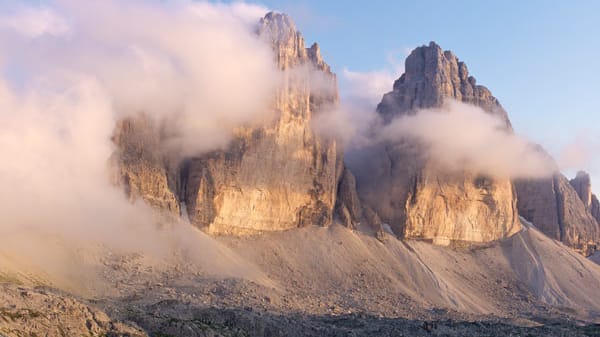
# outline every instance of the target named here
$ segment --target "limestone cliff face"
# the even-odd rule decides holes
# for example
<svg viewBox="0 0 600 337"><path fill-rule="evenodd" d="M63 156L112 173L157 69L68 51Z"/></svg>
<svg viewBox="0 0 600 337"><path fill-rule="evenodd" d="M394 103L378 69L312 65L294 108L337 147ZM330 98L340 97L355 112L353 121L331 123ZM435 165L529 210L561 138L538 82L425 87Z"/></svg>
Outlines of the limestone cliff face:
<svg viewBox="0 0 600 337"><path fill-rule="evenodd" d="M342 158L335 141L319 137L310 128L311 118L327 105L335 104L337 100L336 79L322 59L317 45L306 48L302 37L288 16L269 12L260 22L258 33L272 45L278 65L284 74L284 84L275 96L273 107L276 117L271 124L256 128L242 128L237 130L235 139L227 150L214 152L188 161L182 177L183 190L181 196L186 203L190 221L212 233L241 233L290 229L311 224L324 226L331 223L342 162ZM329 87L319 93L311 92L311 86L317 86L311 80L311 76L298 76L296 69L311 69L320 73Z"/></svg>
<svg viewBox="0 0 600 337"><path fill-rule="evenodd" d="M161 151L161 137L158 125L149 118L141 115L123 120L116 125L113 141L116 146L116 150L112 158L115 171L113 175L116 184L122 186L129 199L133 201L141 198L150 205L158 209L167 211L174 214L180 214L180 206L176 196L176 174L172 173L166 160Z"/></svg>
<svg viewBox="0 0 600 337"><path fill-rule="evenodd" d="M486 242L507 237L520 229L513 185L509 179L492 179L469 172L451 173L439 168L431 158L424 157L422 149L411 141L407 140L399 143L378 145L368 149L356 169L359 191L364 203L377 213L383 222L387 222L398 236L431 240L435 243L445 245L455 242ZM451 52L443 50L433 42L429 46L418 47L406 59L405 72L394 84L392 92L385 94L377 110L387 124L394 118L418 113L418 109L442 106L445 99L454 99L482 107L486 112L499 115L506 121L506 129L511 129L507 114L498 102L485 87L476 85L474 78L469 76L466 65L458 60Z"/></svg>
<svg viewBox="0 0 600 337"><path fill-rule="evenodd" d="M121 121L116 129L114 141L118 148L114 158L118 165L116 181L124 187L131 200L141 198L156 208L187 216L193 224L211 233L227 233L238 234L289 229L309 225L328 225L333 221L335 211L346 225L354 227L360 216L360 208L352 174L343 165L342 153L334 140L317 135L311 128L311 119L338 102L336 78L322 58L318 44L306 48L302 37L289 17L283 14L269 13L260 21L256 33L273 47L275 61L281 71L283 83L273 95L272 111L275 118L262 127L240 127L234 131L234 138L227 148L172 163L165 159L173 157L161 152L161 127L141 116ZM339 189L343 197L335 201Z"/></svg>
<svg viewBox="0 0 600 337"><path fill-rule="evenodd" d="M420 109L440 106L445 99L452 98L462 102L479 106L489 113L498 115L506 121L507 127L511 126L506 112L497 100L486 87L476 84L475 78L469 75L466 64L462 62L450 51L444 51L432 41L428 46L424 46L414 49L405 61L405 73L393 84L393 91L385 94L377 109L379 113L387 122L396 117L408 114L414 114Z"/></svg>
<svg viewBox="0 0 600 337"><path fill-rule="evenodd" d="M563 242L586 256L591 254L596 250L600 237L600 233L597 216L600 209L597 199L591 192L591 183L589 175L584 172L579 172L575 178L570 181L563 175L559 173L548 179L517 180L515 184L517 191L519 213L543 232L550 237Z"/></svg>
<svg viewBox="0 0 600 337"><path fill-rule="evenodd" d="M600 224L600 202L595 194L592 194L590 208L590 212L596 221Z"/></svg>
<svg viewBox="0 0 600 337"><path fill-rule="evenodd" d="M581 200L583 202L584 206L594 219L598 225L600 223L600 203L596 195L592 193L592 188L591 179L589 174L583 171L579 171L574 178L569 181L571 185L574 189ZM597 227L593 227L590 231L596 233L595 237L589 238L597 243L600 242L600 225Z"/></svg>
<svg viewBox="0 0 600 337"><path fill-rule="evenodd" d="M560 240L561 236L561 230L559 222L558 202L559 204L558 193L561 179L549 179L515 180L515 185L517 193L517 202L519 214L529 221L549 237Z"/></svg>

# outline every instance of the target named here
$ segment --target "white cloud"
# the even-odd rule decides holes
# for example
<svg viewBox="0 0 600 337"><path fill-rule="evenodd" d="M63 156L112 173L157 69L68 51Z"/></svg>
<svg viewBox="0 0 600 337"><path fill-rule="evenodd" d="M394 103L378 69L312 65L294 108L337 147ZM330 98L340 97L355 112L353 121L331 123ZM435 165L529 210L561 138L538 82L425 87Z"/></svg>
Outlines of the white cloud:
<svg viewBox="0 0 600 337"><path fill-rule="evenodd" d="M592 137L590 133L582 133L570 140L565 144L559 147L557 159L559 166L565 170L577 170L583 168L593 169L598 167L597 155L600 151L600 142Z"/></svg>
<svg viewBox="0 0 600 337"><path fill-rule="evenodd" d="M399 58L397 52L389 52L386 57L388 63L381 69L361 72L343 68L340 78L341 101L339 106L332 108L329 112L318 115L312 123L316 131L322 134L333 137L342 142L349 149L364 146L372 142L371 131L379 126L381 121L375 111L384 94L392 90L394 81L404 72L403 56Z"/></svg>
<svg viewBox="0 0 600 337"><path fill-rule="evenodd" d="M11 29L30 38L34 38L46 35L58 36L66 33L70 30L67 22L51 8L43 7L34 8L30 7L18 6L14 11L10 11L0 17L0 27Z"/></svg>
<svg viewBox="0 0 600 337"><path fill-rule="evenodd" d="M424 154L449 170L461 170L466 169L473 170L478 173L496 177L509 178L530 178L549 177L555 172L556 168L552 160L543 153L539 152L528 140L507 130L504 122L500 117L486 112L478 107L449 99L442 107L422 110L413 115L398 117L382 129L380 136L384 140L393 142L405 139L410 139L424 146Z"/></svg>
<svg viewBox="0 0 600 337"><path fill-rule="evenodd" d="M169 144L183 150L188 154L211 150L225 145L231 137L231 130L239 125L263 120L269 117L269 103L279 79L270 46L258 39L250 22L256 23L264 8L245 4L224 5L183 1L171 2L109 0L91 3L70 0L50 1L44 13L60 13L60 17L70 23L69 35L51 39L35 30L38 43L30 43L6 30L0 30L0 46L4 52L3 61L11 67L23 69L24 77L64 77L67 73L85 74L96 78L107 93L116 114L121 116L143 112L159 120L167 118L175 129ZM18 6L9 22L38 10Z"/></svg>
<svg viewBox="0 0 600 337"><path fill-rule="evenodd" d="M15 237L51 236L70 243L74 249L100 243L116 250L149 252L160 255L173 249L193 251L192 259L201 260L218 250L209 238L187 226L174 225L172 232L155 227L158 218L145 204L129 204L122 191L109 184L108 160L114 149L110 139L117 119L143 112L159 121L169 120L171 145L189 153L199 153L226 145L234 127L262 121L268 114L272 97L280 79L271 48L257 37L250 22L264 12L264 8L241 4L229 5L190 2L132 1L105 0L101 1L48 0L45 7L29 7L16 3L2 5L8 14L0 17L0 75L0 156L5 159L0 167L0 184L5 192L0 195L0 253L8 254L9 241L18 258L34 255L43 258L48 252L43 245L31 247L26 242L14 243Z"/></svg>
<svg viewBox="0 0 600 337"><path fill-rule="evenodd" d="M381 100L384 93L391 91L393 82L398 76L388 70L381 70L362 72L352 71L346 68L342 69L342 79L344 91L341 93L345 100L360 100L370 107L375 107Z"/></svg>

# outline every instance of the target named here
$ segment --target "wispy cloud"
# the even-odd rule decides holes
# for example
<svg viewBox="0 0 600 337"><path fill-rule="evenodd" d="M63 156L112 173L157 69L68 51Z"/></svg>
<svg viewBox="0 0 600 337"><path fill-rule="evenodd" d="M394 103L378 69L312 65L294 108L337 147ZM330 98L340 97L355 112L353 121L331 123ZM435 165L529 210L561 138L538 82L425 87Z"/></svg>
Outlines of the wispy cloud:
<svg viewBox="0 0 600 337"><path fill-rule="evenodd" d="M158 121L168 121L171 145L194 154L227 145L233 128L260 120L269 112L270 103L280 78L270 46L256 36L255 25L266 9L244 4L225 5L180 1L107 1L49 0L42 6L28 6L15 2L1 5L6 14L0 15L0 74L0 155L7 160L0 167L0 183L7 192L0 195L0 253L11 255L6 249L18 249L17 257L34 256L49 263L47 246L30 247L25 240L15 245L16 238L58 238L75 250L99 244L118 251L151 253L157 255L186 251L194 262L206 262L205 253L216 254L219 249L211 239L188 226L155 226L160 219L144 204L130 204L122 191L109 184L108 160L114 150L111 138L117 120L143 112ZM19 78L13 78L15 69L19 70Z"/></svg>
<svg viewBox="0 0 600 337"><path fill-rule="evenodd" d="M383 127L380 133L381 139L392 142L410 140L421 146L423 156L451 171L471 170L484 175L503 178L537 178L548 177L555 173L557 168L553 161L544 153L539 151L530 141L506 129L504 120L497 116L486 112L478 107L448 99L442 107L422 110L413 115L398 117L389 124Z"/></svg>
<svg viewBox="0 0 600 337"><path fill-rule="evenodd" d="M380 69L365 71L356 71L343 67L340 82L341 94L343 102L354 105L361 105L362 107L371 109L381 101L383 94L392 90L392 84L404 71L404 58L408 55L406 49L400 52L396 51L389 51L386 56L386 65Z"/></svg>
<svg viewBox="0 0 600 337"><path fill-rule="evenodd" d="M11 29L30 38L35 38L44 35L50 35L57 36L65 34L69 31L69 27L66 21L57 13L52 8L46 7L28 7L24 5L17 5L4 13L0 18L0 25L6 29Z"/></svg>

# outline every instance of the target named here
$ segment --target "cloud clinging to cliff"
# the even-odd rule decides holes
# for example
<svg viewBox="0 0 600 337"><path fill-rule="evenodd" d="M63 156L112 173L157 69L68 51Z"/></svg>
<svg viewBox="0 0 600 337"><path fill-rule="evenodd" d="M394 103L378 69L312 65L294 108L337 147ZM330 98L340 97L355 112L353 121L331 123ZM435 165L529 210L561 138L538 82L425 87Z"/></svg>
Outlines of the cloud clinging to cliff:
<svg viewBox="0 0 600 337"><path fill-rule="evenodd" d="M121 191L109 184L108 160L115 149L111 139L117 119L142 113L170 127L165 133L171 151L192 154L211 150L227 145L234 127L265 121L268 116L270 102L279 79L271 48L255 34L255 25L266 10L261 7L241 3L229 5L186 1L103 1L49 0L40 5L28 5L14 0L0 4L0 142L0 155L5 159L0 168L0 183L7 192L0 196L0 246L21 250L16 256L31 256L35 251L40 259L47 255L43 245L13 244L17 237L40 236L56 237L76 245L103 244L122 251L143 251L161 255L173 249L186 249L199 257L211 250L219 250L204 235L187 226L175 226L173 231L164 231L155 226L157 219L148 207L140 203L130 204ZM206 247L201 254L198 247Z"/></svg>
<svg viewBox="0 0 600 337"><path fill-rule="evenodd" d="M409 139L415 141L422 146L424 155L451 171L472 170L478 173L495 177L516 178L541 178L550 176L557 170L554 162L545 154L541 152L527 139L506 129L504 120L497 116L486 112L478 107L449 99L442 107L420 110L414 115L398 117L381 129L380 137L385 140L393 142Z"/></svg>

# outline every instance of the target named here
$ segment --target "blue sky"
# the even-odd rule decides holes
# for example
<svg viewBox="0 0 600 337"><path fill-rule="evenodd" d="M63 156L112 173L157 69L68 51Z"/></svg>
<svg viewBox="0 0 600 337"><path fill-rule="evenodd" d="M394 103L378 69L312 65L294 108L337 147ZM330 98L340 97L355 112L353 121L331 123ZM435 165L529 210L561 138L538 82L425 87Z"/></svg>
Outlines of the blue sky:
<svg viewBox="0 0 600 337"><path fill-rule="evenodd" d="M543 145L557 157L569 143L586 144L588 155L598 149L600 125L600 109L597 98L600 94L600 1L469 1L465 0L449 1L317 1L276 1L264 0L257 3L292 15L308 43L318 41L326 60L338 74L345 68L355 71L393 70L389 55L402 63L406 51L433 40L446 49L452 50L466 64L479 83L488 87L508 111L517 132ZM581 165L600 179L600 165L583 159Z"/></svg>

